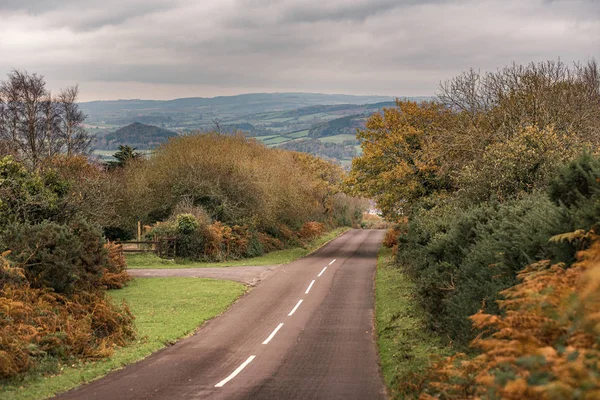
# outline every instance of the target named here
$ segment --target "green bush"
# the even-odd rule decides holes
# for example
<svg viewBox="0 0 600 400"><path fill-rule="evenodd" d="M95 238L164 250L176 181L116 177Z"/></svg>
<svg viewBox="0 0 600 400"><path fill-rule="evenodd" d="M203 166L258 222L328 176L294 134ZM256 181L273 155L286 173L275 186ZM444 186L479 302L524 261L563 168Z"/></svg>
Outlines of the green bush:
<svg viewBox="0 0 600 400"><path fill-rule="evenodd" d="M429 316L430 327L465 345L474 335L468 317L483 307L490 313L498 312L496 301L499 297L498 293L516 283L516 274L522 267L542 257L558 261L570 260L575 250L568 244L549 243L547 238L565 231L560 207L555 204L543 193L535 193L507 203L488 203L465 209L443 206L436 207L430 210L423 210L412 218L405 233L400 238L398 261L416 281L419 297Z"/></svg>
<svg viewBox="0 0 600 400"><path fill-rule="evenodd" d="M63 225L53 222L45 221L36 225L22 224L15 224L8 226L0 236L0 248L12 251L7 258L15 264L23 268L27 279L34 288L50 287L59 293L71 294L77 289L87 289L92 290L100 287L99 281L104 268L108 267L108 256L100 230L94 226L84 221L77 221L69 225Z"/></svg>
<svg viewBox="0 0 600 400"><path fill-rule="evenodd" d="M184 234L190 234L194 232L199 227L199 223L196 219L192 214L180 214L176 216L176 224L178 232Z"/></svg>

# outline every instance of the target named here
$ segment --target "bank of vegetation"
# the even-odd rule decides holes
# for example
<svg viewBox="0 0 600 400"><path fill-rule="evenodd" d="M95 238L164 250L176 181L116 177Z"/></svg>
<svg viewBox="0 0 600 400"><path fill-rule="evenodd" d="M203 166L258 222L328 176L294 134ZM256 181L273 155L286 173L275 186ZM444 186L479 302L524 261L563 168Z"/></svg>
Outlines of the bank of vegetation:
<svg viewBox="0 0 600 400"><path fill-rule="evenodd" d="M436 101L419 103L398 101L397 106L373 115L358 136L362 140L363 156L355 160L347 183L353 192L374 196L385 215L399 223L386 240L396 251L396 267L413 281L415 297L424 313L427 328L448 343L455 356L437 361L428 371L394 380L391 390L399 398L410 397L454 399L471 398L595 398L599 393L598 369L600 334L598 319L598 233L600 189L600 72L594 61L569 67L560 62L514 65L489 73L467 72L443 84Z"/></svg>
<svg viewBox="0 0 600 400"><path fill-rule="evenodd" d="M359 226L365 204L341 192L344 173L340 168L310 155L268 148L254 140L235 135L199 134L173 138L148 157L143 157L131 148L121 146L110 166L99 164L87 158L91 140L83 127L84 117L77 105L77 87L69 88L54 96L47 90L43 76L13 70L0 87L0 382L12 387L26 381L29 375L55 373L64 365L109 357L119 348L132 343L137 338L134 317L127 303L116 302L107 290L124 288L130 281L120 246L114 241L134 238L139 222L147 238L167 237L176 240L176 258L192 261L228 261L257 256L276 250L305 245L334 227ZM204 319L219 313L240 294L237 284L214 308L215 312Z"/></svg>

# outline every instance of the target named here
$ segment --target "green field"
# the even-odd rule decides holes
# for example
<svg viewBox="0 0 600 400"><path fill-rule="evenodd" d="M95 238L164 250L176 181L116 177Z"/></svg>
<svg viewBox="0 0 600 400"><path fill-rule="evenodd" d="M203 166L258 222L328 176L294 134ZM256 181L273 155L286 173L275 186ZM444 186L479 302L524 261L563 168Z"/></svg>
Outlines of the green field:
<svg viewBox="0 0 600 400"><path fill-rule="evenodd" d="M339 135L324 137L319 138L320 141L324 142L328 142L340 144L345 141L352 140L356 140L356 135L354 134L341 134Z"/></svg>
<svg viewBox="0 0 600 400"><path fill-rule="evenodd" d="M351 228L346 227L342 227L333 230L312 241L305 247L296 247L288 249L271 252L259 257L228 261L217 263L193 262L182 260L171 261L162 259L151 253L135 254L126 254L127 265L131 269L150 268L154 269L175 268L211 268L241 266L254 266L275 265L288 263L303 257L318 249L331 240L339 236Z"/></svg>
<svg viewBox="0 0 600 400"><path fill-rule="evenodd" d="M23 381L10 385L3 386L0 390L0 399L43 399L105 375L109 372L146 357L156 351L193 332L206 321L220 314L246 291L245 286L235 282L193 278L137 278L127 288L108 292L118 302L126 300L136 318L135 324L139 339L129 346L117 349L114 355L102 360L60 366L60 374L42 377L38 374L28 374Z"/></svg>

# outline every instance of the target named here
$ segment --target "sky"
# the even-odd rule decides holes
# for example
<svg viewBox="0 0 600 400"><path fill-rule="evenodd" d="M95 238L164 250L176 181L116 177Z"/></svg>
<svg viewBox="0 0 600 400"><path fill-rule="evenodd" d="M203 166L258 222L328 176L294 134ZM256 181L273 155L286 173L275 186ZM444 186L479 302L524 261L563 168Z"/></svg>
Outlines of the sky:
<svg viewBox="0 0 600 400"><path fill-rule="evenodd" d="M489 72L510 64L560 59L568 63L600 58L600 0L115 0L0 0L0 80L13 68L42 74L52 91L78 83L81 101L108 99L168 99L184 97L206 97L258 92L308 92L403 96L435 95L440 82L471 68Z"/></svg>

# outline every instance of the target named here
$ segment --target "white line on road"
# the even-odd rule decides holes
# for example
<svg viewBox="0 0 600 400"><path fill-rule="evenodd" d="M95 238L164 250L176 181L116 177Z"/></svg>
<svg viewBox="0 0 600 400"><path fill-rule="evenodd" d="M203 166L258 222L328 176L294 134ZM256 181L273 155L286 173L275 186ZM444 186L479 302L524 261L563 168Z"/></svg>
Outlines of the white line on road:
<svg viewBox="0 0 600 400"><path fill-rule="evenodd" d="M276 334L281 328L284 324L282 323L281 322L269 336L262 344L267 345L270 341Z"/></svg>
<svg viewBox="0 0 600 400"><path fill-rule="evenodd" d="M324 267L320 273L318 274L318 278L319 277L326 271L327 267Z"/></svg>
<svg viewBox="0 0 600 400"><path fill-rule="evenodd" d="M215 387L221 387L234 378L257 356L253 355L252 355L243 363L230 375L226 378L215 385Z"/></svg>
<svg viewBox="0 0 600 400"><path fill-rule="evenodd" d="M298 301L298 302L288 315L288 316L292 316L301 304L303 301L302 299Z"/></svg>
<svg viewBox="0 0 600 400"><path fill-rule="evenodd" d="M333 260L328 264L331 265L337 260L335 259Z"/></svg>
<svg viewBox="0 0 600 400"><path fill-rule="evenodd" d="M310 290L315 282L315 280L312 280L312 281L308 287L305 293L306 294L308 294Z"/></svg>

